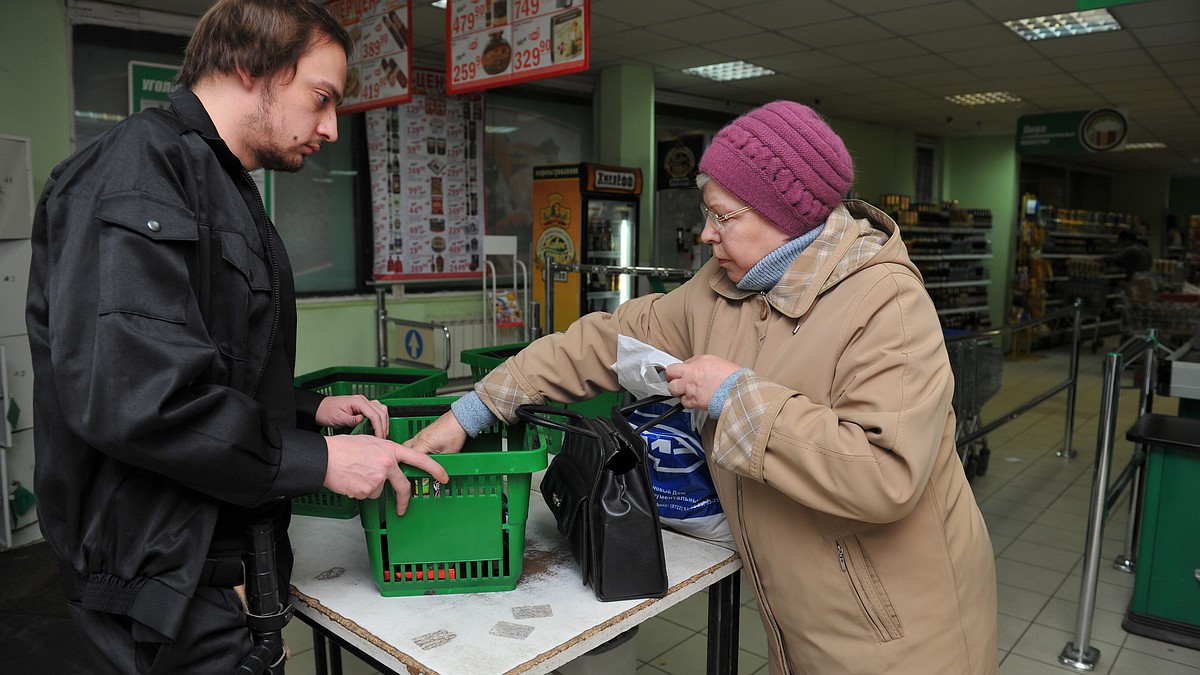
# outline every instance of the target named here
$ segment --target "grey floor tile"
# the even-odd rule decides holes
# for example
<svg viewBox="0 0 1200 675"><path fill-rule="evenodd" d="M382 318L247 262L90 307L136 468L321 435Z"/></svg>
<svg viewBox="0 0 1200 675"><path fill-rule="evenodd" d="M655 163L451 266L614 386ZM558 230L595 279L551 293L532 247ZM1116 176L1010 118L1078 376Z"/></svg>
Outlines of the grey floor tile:
<svg viewBox="0 0 1200 675"><path fill-rule="evenodd" d="M1134 651L1200 669L1200 651L1190 649L1169 643L1130 634L1124 645L1126 651Z"/></svg>
<svg viewBox="0 0 1200 675"><path fill-rule="evenodd" d="M1004 584L998 584L997 592L998 608L999 613L1031 622L1045 607L1052 596L1031 591Z"/></svg>
<svg viewBox="0 0 1200 675"><path fill-rule="evenodd" d="M1155 675L1200 675L1200 667L1191 666L1132 650L1126 649L1118 655L1110 671L1111 675L1146 675L1151 673Z"/></svg>
<svg viewBox="0 0 1200 675"><path fill-rule="evenodd" d="M1035 566L1056 570L1066 573L1072 570L1082 557L1082 551L1072 551L1018 539L1004 551L1003 557L1009 559Z"/></svg>
<svg viewBox="0 0 1200 675"><path fill-rule="evenodd" d="M1033 565L1001 556L996 562L997 581L1000 583L1048 596L1052 596L1059 588L1068 575L1066 571L1060 571Z"/></svg>
<svg viewBox="0 0 1200 675"><path fill-rule="evenodd" d="M694 631L662 618L652 617L640 625L637 640L637 658L644 662L652 662L654 658L682 643L695 634Z"/></svg>

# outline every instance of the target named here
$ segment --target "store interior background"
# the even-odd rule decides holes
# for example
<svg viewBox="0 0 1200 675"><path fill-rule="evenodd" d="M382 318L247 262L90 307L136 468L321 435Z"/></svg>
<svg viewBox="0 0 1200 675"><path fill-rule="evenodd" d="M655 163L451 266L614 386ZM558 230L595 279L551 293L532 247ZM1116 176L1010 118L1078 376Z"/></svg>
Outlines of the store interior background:
<svg viewBox="0 0 1200 675"><path fill-rule="evenodd" d="M934 198L993 212L990 313L993 326L1005 323L1023 183L1023 162L1044 167L1042 189L1062 197L1061 207L1137 214L1148 231L1152 251L1161 256L1167 215L1200 214L1200 7L1194 0L1146 0L1110 7L1123 31L1025 43L1000 21L1077 10L1076 0L763 0L655 0L653 11L637 0L595 0L591 6L591 71L487 92L488 111L518 120L532 114L572 127L579 147L559 149L557 161L588 161L641 167L647 178L639 237L639 263L653 264L654 240L655 216L654 155L656 139L690 132L713 133L726 121L755 105L784 97L815 106L844 138L857 163L856 195L873 202L885 194L914 195L918 190L915 166L918 147L932 148L935 157ZM72 26L107 23L90 38L100 44L113 41L109 29L175 33L173 38L142 43L161 50L183 42L207 0L149 0L24 2L0 0L0 87L0 133L31 137L35 193L53 168L89 131L87 96L124 98L122 84L100 75L81 83L77 62L83 46L72 45ZM340 253L348 281L324 281L317 273L301 305L298 373L333 365L376 364L375 308L363 262L351 249ZM1167 149L1040 157L1020 156L1015 151L1016 123L1020 115L1113 107L1127 110L1130 142L1162 141ZM451 293L413 283L397 290L389 303L390 315L420 321L459 321L480 316L477 284ZM345 200L329 199L329 218L313 217L311 210L288 213L286 192L278 199L276 218L291 248L301 249L311 227L325 238L364 227ZM420 0L413 3L414 64L443 69L444 11ZM722 84L680 72L681 68L737 59L774 69L777 75ZM965 107L944 100L947 95L1008 90L1022 99L1020 103ZM332 164L352 161L357 128L347 119L341 125L342 140L315 157ZM325 165L326 176L297 176L294 195L316 182L330 183ZM494 226L502 215L489 214L488 232L522 234ZM1108 187L1072 195L1072 184L1096 184ZM95 67L121 56L97 51ZM491 133L486 150L497 150L504 140ZM288 238L290 227L306 233Z"/></svg>

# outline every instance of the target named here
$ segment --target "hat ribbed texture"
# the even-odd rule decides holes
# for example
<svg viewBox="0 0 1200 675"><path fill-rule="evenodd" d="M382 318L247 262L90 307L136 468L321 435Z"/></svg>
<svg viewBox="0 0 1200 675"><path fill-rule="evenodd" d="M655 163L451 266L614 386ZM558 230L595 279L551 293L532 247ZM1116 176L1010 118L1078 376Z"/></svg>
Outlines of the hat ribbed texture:
<svg viewBox="0 0 1200 675"><path fill-rule="evenodd" d="M842 140L816 112L804 105L788 101L776 101L751 111L733 121L719 131L702 157L700 170L789 235L799 236L823 223L840 202L853 182L853 162Z"/></svg>

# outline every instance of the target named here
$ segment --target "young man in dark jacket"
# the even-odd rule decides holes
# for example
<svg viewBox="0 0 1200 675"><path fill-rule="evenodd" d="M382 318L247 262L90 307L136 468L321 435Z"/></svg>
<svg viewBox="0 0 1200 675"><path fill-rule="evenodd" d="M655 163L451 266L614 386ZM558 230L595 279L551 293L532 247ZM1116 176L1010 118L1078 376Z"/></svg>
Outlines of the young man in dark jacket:
<svg viewBox="0 0 1200 675"><path fill-rule="evenodd" d="M386 440L387 409L360 396L326 397L293 388L296 332L295 296L289 260L248 171L260 168L295 172L323 143L337 140L335 108L342 97L351 38L327 11L312 0L220 0L201 20L189 44L170 109L136 113L56 167L46 184L35 218L27 319L35 376L36 489L43 532L60 560L69 609L99 673L233 673L253 647L240 589L249 525L265 521L274 525L280 600L285 606L292 552L286 535L291 498L327 488L354 498L377 496L387 480L398 490L402 510L410 491L399 464L412 464L445 481L446 473L426 456ZM326 426L348 426L369 418L380 436L324 436L298 427L300 418Z"/></svg>

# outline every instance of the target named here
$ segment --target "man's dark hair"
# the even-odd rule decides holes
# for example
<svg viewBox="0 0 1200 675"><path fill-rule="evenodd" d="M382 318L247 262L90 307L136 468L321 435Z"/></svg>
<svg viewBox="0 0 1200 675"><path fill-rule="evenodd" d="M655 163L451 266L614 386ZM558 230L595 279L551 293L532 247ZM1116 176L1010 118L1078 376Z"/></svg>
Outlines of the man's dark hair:
<svg viewBox="0 0 1200 675"><path fill-rule="evenodd" d="M180 85L191 87L208 75L234 72L239 69L253 77L292 76L299 58L313 45L327 39L343 47L349 58L354 44L348 33L325 7L310 0L219 0L201 18L186 48L182 67L176 79Z"/></svg>
<svg viewBox="0 0 1200 675"><path fill-rule="evenodd" d="M1128 229L1121 229L1118 233L1118 241L1124 243L1136 243L1138 240L1136 233Z"/></svg>

